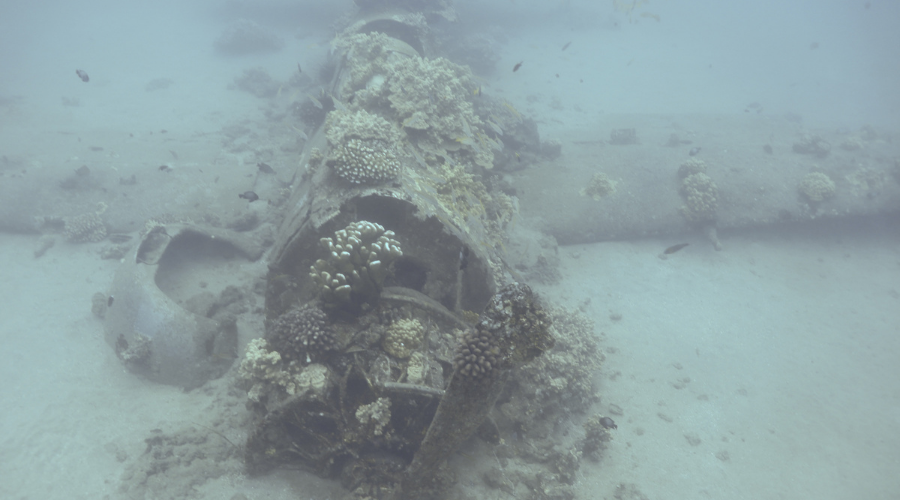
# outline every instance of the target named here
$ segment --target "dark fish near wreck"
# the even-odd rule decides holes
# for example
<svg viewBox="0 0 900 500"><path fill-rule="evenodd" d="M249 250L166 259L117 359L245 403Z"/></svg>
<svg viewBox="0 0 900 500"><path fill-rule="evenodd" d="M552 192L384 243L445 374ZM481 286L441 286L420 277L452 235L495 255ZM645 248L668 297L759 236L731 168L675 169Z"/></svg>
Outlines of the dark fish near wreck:
<svg viewBox="0 0 900 500"><path fill-rule="evenodd" d="M617 425L616 424L611 418L607 417L602 417L599 421L600 425L601 425L606 429L617 429Z"/></svg>
<svg viewBox="0 0 900 500"><path fill-rule="evenodd" d="M681 243L669 247L665 249L663 253L667 255L675 253L689 245L689 243Z"/></svg>
<svg viewBox="0 0 900 500"><path fill-rule="evenodd" d="M88 74L84 71L80 69L77 69L76 72L77 76L84 82L89 82L89 78Z"/></svg>
<svg viewBox="0 0 900 500"><path fill-rule="evenodd" d="M518 63L514 66L512 71L514 72L518 71L518 70L522 65L524 61Z"/></svg>
<svg viewBox="0 0 900 500"><path fill-rule="evenodd" d="M245 199L249 202L258 201L259 197L255 192L251 191L246 191L243 193L239 194L239 198Z"/></svg>
<svg viewBox="0 0 900 500"><path fill-rule="evenodd" d="M267 174L274 174L275 172L273 168L269 165L263 162L259 162L257 165L259 170L260 171Z"/></svg>

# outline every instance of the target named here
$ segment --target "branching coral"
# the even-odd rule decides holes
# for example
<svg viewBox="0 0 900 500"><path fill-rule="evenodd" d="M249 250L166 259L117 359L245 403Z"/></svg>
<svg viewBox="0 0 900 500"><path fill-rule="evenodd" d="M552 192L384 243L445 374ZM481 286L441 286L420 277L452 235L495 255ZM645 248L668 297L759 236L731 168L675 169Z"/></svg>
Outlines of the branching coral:
<svg viewBox="0 0 900 500"><path fill-rule="evenodd" d="M384 433L384 428L389 424L391 416L391 401L387 398L382 397L370 404L362 405L356 410L355 415L356 418L362 426L371 431L371 435L380 436Z"/></svg>
<svg viewBox="0 0 900 500"><path fill-rule="evenodd" d="M705 173L707 169L705 162L692 158L680 164L677 176L681 179L680 192L686 204L681 207L681 213L688 222L700 224L714 222L718 205L718 188L713 180Z"/></svg>
<svg viewBox="0 0 900 500"><path fill-rule="evenodd" d="M328 305L333 306L350 302L356 299L360 302L367 302L375 300L382 289L385 278L389 275L391 262L403 255L399 243L393 239L395 233L386 230L379 224L366 221L351 223L344 229L336 232L333 238L321 238L320 244L327 254L326 259L319 259L310 269L310 275L319 291L320 298Z"/></svg>
<svg viewBox="0 0 900 500"><path fill-rule="evenodd" d="M87 213L72 217L63 217L64 224L63 233L66 240L73 243L98 242L104 240L107 235L107 229L100 216L106 211L107 205L102 202L98 204L98 211Z"/></svg>
<svg viewBox="0 0 900 500"><path fill-rule="evenodd" d="M377 140L350 139L352 140L333 149L329 163L337 176L352 184L377 184L389 181L396 178L401 173L401 165L395 153L388 143Z"/></svg>
<svg viewBox="0 0 900 500"><path fill-rule="evenodd" d="M241 363L238 374L239 378L249 387L248 394L249 400L258 403L264 400L272 385L280 387L291 393L294 388L290 375L282 369L282 361L279 353L268 349L268 343L263 339L254 339L249 343L244 359Z"/></svg>
<svg viewBox="0 0 900 500"><path fill-rule="evenodd" d="M803 177L798 187L799 193L808 201L814 203L819 203L834 196L836 192L836 184L826 174L818 172L810 173Z"/></svg>
<svg viewBox="0 0 900 500"><path fill-rule="evenodd" d="M714 220L718 204L718 189L716 185L709 176L704 173L698 173L690 175L683 180L680 192L683 196L685 200L685 204L681 209L682 215L690 222L710 222Z"/></svg>
<svg viewBox="0 0 900 500"><path fill-rule="evenodd" d="M327 390L329 381L328 368L320 364L312 364L298 371L299 367L286 366L278 352L270 349L268 342L263 339L254 339L249 344L244 358L239 368L238 375L239 379L248 390L248 398L251 402L264 405L278 402L289 396L310 392L321 395Z"/></svg>
<svg viewBox="0 0 900 500"><path fill-rule="evenodd" d="M401 319L393 322L386 332L382 344L384 350L396 358L405 359L409 358L413 350L419 347L422 343L424 336L424 329L422 324L416 319Z"/></svg>
<svg viewBox="0 0 900 500"><path fill-rule="evenodd" d="M326 314L315 304L306 304L280 315L272 324L267 335L272 346L281 356L287 362L297 361L303 364L307 364L325 357L339 347L332 328L328 324Z"/></svg>
<svg viewBox="0 0 900 500"><path fill-rule="evenodd" d="M498 342L493 333L481 328L469 330L464 336L454 359L454 369L464 377L478 381L482 379L491 380L495 367L499 367L500 348Z"/></svg>
<svg viewBox="0 0 900 500"><path fill-rule="evenodd" d="M579 192L583 196L588 196L597 201L610 194L615 193L616 189L616 182L609 179L605 173L597 173L592 176L590 181L586 187Z"/></svg>
<svg viewBox="0 0 900 500"><path fill-rule="evenodd" d="M469 69L442 58L430 59L422 58L407 46L378 33L348 36L337 45L345 50L350 64L350 77L344 91L345 95L353 94L353 106L359 106L371 112L375 110L393 123L398 123L421 151L446 157L448 151L484 168L493 168L493 148L501 147L484 132L484 125L472 108L472 90L477 87Z"/></svg>

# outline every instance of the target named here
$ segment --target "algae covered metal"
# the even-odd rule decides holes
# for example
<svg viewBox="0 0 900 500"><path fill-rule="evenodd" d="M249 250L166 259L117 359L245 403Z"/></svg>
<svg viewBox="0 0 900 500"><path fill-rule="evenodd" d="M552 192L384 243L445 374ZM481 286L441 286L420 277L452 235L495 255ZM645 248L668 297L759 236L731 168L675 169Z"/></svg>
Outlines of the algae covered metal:
<svg viewBox="0 0 900 500"><path fill-rule="evenodd" d="M537 304L530 288L520 283L505 287L493 297L476 327L464 336L455 356L453 373L446 392L426 435L395 493L394 497L411 499L437 496L442 482L438 468L448 454L452 453L482 425L504 388L513 369L531 361L553 347L554 342L549 332L550 320L546 312Z"/></svg>

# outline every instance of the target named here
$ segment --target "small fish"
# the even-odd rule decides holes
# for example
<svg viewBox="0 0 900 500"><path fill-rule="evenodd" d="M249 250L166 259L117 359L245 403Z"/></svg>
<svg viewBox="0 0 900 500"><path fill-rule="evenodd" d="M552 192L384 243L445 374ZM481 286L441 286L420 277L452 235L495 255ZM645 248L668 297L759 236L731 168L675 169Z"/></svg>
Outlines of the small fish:
<svg viewBox="0 0 900 500"><path fill-rule="evenodd" d="M108 298L108 302L107 303L108 307L110 307L113 305L114 301L114 298L111 294Z"/></svg>
<svg viewBox="0 0 900 500"><path fill-rule="evenodd" d="M488 120L484 120L492 130L496 133L501 136L503 135L503 131L501 127L492 121Z"/></svg>
<svg viewBox="0 0 900 500"><path fill-rule="evenodd" d="M700 153L702 148L698 147L693 147L689 152L689 156L694 156Z"/></svg>
<svg viewBox="0 0 900 500"><path fill-rule="evenodd" d="M469 138L473 138L473 134L471 129L469 125L465 119L462 119L462 128L465 135Z"/></svg>
<svg viewBox="0 0 900 500"><path fill-rule="evenodd" d="M302 73L302 70L300 65L298 61L297 65L299 74L300 73Z"/></svg>
<svg viewBox="0 0 900 500"><path fill-rule="evenodd" d="M263 162L259 162L257 165L259 171L268 174L275 174L275 172L273 168L269 165Z"/></svg>
<svg viewBox="0 0 900 500"><path fill-rule="evenodd" d="M299 137L305 141L308 141L309 139L308 135L302 130L292 125L292 128L297 132Z"/></svg>
<svg viewBox="0 0 900 500"><path fill-rule="evenodd" d="M413 155L419 165L420 166L427 169L427 164L422 157L418 152L414 146L411 146L410 148Z"/></svg>
<svg viewBox="0 0 900 500"><path fill-rule="evenodd" d="M456 166L456 162L448 155L444 155L440 156L442 157L445 163L449 165L454 167Z"/></svg>
<svg viewBox="0 0 900 500"><path fill-rule="evenodd" d="M469 146L478 153L482 151L481 147L477 144L474 138L466 137L460 137L455 138L456 142L465 146Z"/></svg>
<svg viewBox="0 0 900 500"><path fill-rule="evenodd" d="M311 95L311 94L307 93L307 95L314 106L318 108L319 109L323 109L323 105L318 99Z"/></svg>
<svg viewBox="0 0 900 500"><path fill-rule="evenodd" d="M340 111L345 112L347 111L347 107L337 98L333 95L330 95L331 98L333 102L335 109L339 110Z"/></svg>
<svg viewBox="0 0 900 500"><path fill-rule="evenodd" d="M511 104L504 100L503 105L507 107L513 114L516 118L521 119L521 115L520 114Z"/></svg>
<svg viewBox="0 0 900 500"><path fill-rule="evenodd" d="M664 250L663 254L667 255L675 253L689 245L689 243L681 243L669 247Z"/></svg>
<svg viewBox="0 0 900 500"><path fill-rule="evenodd" d="M84 82L89 82L90 78L86 72L80 69L77 69L76 72L77 76Z"/></svg>
<svg viewBox="0 0 900 500"><path fill-rule="evenodd" d="M420 116L411 116L402 121L401 126L405 127L419 128L416 126L423 122ZM427 128L427 123L424 123L425 126L422 128Z"/></svg>
<svg viewBox="0 0 900 500"><path fill-rule="evenodd" d="M572 42L571 41L564 44L561 50L564 51L570 46Z"/></svg>
<svg viewBox="0 0 900 500"><path fill-rule="evenodd" d="M167 165L160 165L158 168L158 170L164 172L168 172L172 171L172 168Z"/></svg>
<svg viewBox="0 0 900 500"><path fill-rule="evenodd" d="M602 417L599 421L600 425L604 427L606 429L617 429L617 425L616 424L611 418L607 417Z"/></svg>
<svg viewBox="0 0 900 500"><path fill-rule="evenodd" d="M259 197L255 192L251 191L246 191L243 193L239 194L239 198L245 199L252 203L254 201L258 201Z"/></svg>
<svg viewBox="0 0 900 500"><path fill-rule="evenodd" d="M514 66L512 71L515 72L519 70L522 65L524 61L518 63Z"/></svg>
<svg viewBox="0 0 900 500"><path fill-rule="evenodd" d="M480 96L481 94L481 86L477 87L473 90L473 95L476 96Z"/></svg>

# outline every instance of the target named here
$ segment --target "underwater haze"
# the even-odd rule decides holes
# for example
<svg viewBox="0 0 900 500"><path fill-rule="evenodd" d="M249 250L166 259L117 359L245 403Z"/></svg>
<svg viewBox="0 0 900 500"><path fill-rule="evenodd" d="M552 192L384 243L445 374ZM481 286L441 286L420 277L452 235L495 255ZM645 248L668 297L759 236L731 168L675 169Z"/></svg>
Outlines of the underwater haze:
<svg viewBox="0 0 900 500"><path fill-rule="evenodd" d="M399 11L440 4L420 20L430 54L471 68L464 99L476 107L495 102L514 126L488 114L445 137L444 153L409 146L426 135L407 120L387 120L412 151L405 166L457 168L513 214L492 230L507 279L527 282L545 301L590 328L591 376L546 376L552 387L591 386L586 408L546 408L561 415L538 441L527 430L499 427L498 445L474 436L447 460L456 477L445 498L658 500L709 498L897 499L900 492L900 203L900 1L816 0L733 2L706 0L411 0L357 3L398 5ZM306 198L295 194L311 181L306 160L329 111L347 111L329 86L345 61L333 41L362 14L352 0L40 1L4 0L0 6L0 360L0 497L14 499L302 499L377 498L291 465L251 475L243 454L254 431L253 405L238 371L252 341L266 334L275 245ZM171 285L150 279L144 286L190 286L224 296L235 285L235 347L225 373L188 389L156 382L130 370L102 318L116 303L110 287L147 238L170 223L203 224L253 242L264 256L246 261L184 259ZM600 450L584 445L599 417L611 418ZM471 162L478 139L494 164ZM195 296L179 289L179 305L195 307ZM463 188L445 182L441 196Z"/></svg>

